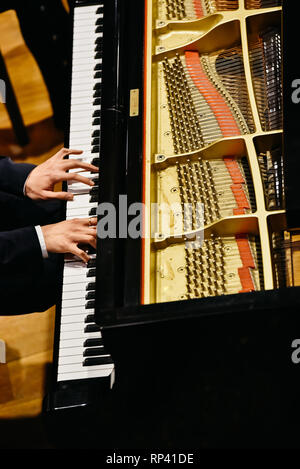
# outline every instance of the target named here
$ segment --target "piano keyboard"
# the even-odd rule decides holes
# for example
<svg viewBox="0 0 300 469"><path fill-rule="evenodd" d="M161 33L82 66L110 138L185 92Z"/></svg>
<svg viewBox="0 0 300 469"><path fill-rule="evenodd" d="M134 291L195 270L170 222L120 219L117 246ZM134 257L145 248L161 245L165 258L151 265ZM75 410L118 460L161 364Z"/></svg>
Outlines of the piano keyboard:
<svg viewBox="0 0 300 469"><path fill-rule="evenodd" d="M95 304L96 254L92 253L92 258L87 265L80 260L66 258L64 264L58 359L57 381L77 380L110 376L114 367L111 357L106 351L103 345L99 326L95 324L94 310ZM101 82L102 47L103 27L103 4L94 5L74 8L73 57L70 114L69 148L84 150L80 157L71 155L70 158L79 158L86 162L99 166L100 136ZM82 175L94 179L95 185L91 188L84 184L76 182L68 184L68 191L74 194L74 200L67 203L66 212L66 219L83 218L96 215L98 196L97 174L84 171Z"/></svg>

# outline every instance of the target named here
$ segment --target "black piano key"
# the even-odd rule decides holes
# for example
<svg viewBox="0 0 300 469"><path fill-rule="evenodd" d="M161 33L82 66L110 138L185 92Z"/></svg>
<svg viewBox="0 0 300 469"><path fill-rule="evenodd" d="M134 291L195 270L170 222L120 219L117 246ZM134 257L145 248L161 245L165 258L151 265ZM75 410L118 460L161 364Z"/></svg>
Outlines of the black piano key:
<svg viewBox="0 0 300 469"><path fill-rule="evenodd" d="M99 153L100 151L100 146L98 145L96 145L92 147L91 153Z"/></svg>
<svg viewBox="0 0 300 469"><path fill-rule="evenodd" d="M95 291L96 287L96 283L95 282L92 282L88 283L88 284L86 288L87 291Z"/></svg>
<svg viewBox="0 0 300 469"><path fill-rule="evenodd" d="M95 356L104 355L108 355L108 354L107 350L103 347L92 347L94 348L89 348L84 351L83 355L84 357Z"/></svg>
<svg viewBox="0 0 300 469"><path fill-rule="evenodd" d="M96 98L93 102L93 106L97 106L101 105L101 99L100 98Z"/></svg>
<svg viewBox="0 0 300 469"><path fill-rule="evenodd" d="M87 277L94 277L96 274L96 270L97 269L94 268L90 269L87 273Z"/></svg>
<svg viewBox="0 0 300 469"><path fill-rule="evenodd" d="M97 84L96 82L93 88L95 90L99 90L100 89L102 85L101 82L97 82Z"/></svg>
<svg viewBox="0 0 300 469"><path fill-rule="evenodd" d="M93 158L92 162L91 164L95 166L99 167L100 162L100 158Z"/></svg>
<svg viewBox="0 0 300 469"><path fill-rule="evenodd" d="M102 76L102 72L98 71L94 74L94 78L97 79L101 78Z"/></svg>
<svg viewBox="0 0 300 469"><path fill-rule="evenodd" d="M83 363L83 366L92 366L108 364L112 364L113 362L111 358L107 356L103 356L105 357L90 358L86 358Z"/></svg>
<svg viewBox="0 0 300 469"><path fill-rule="evenodd" d="M100 138L98 137L94 138L93 137L91 144L91 146L98 145L99 145Z"/></svg>
<svg viewBox="0 0 300 469"><path fill-rule="evenodd" d="M83 345L85 347L95 347L103 345L103 339L99 338L89 338L91 339L86 339Z"/></svg>
<svg viewBox="0 0 300 469"><path fill-rule="evenodd" d="M86 294L86 298L87 300L91 299L95 299L96 293L95 291L90 291Z"/></svg>
<svg viewBox="0 0 300 469"><path fill-rule="evenodd" d="M96 216L97 214L97 207L92 207L94 208L90 209L89 214L89 216Z"/></svg>
<svg viewBox="0 0 300 469"><path fill-rule="evenodd" d="M99 27L98 25L95 31L96 33L100 33L103 32L103 25L99 25Z"/></svg>
<svg viewBox="0 0 300 469"><path fill-rule="evenodd" d="M100 137L100 130L94 130L92 134L93 139L95 137Z"/></svg>
<svg viewBox="0 0 300 469"><path fill-rule="evenodd" d="M95 300L88 300L85 306L85 309L94 309L95 307Z"/></svg>
<svg viewBox="0 0 300 469"><path fill-rule="evenodd" d="M100 117L101 116L101 112L100 109L96 109L98 110L95 110L92 117L96 118L94 117Z"/></svg>
<svg viewBox="0 0 300 469"><path fill-rule="evenodd" d="M103 12L103 7L104 9L103 5L100 5L97 10L96 13L97 14L102 14Z"/></svg>
<svg viewBox="0 0 300 469"><path fill-rule="evenodd" d="M87 253L90 255L95 254L97 254L96 249L90 245L88 245L87 249Z"/></svg>
<svg viewBox="0 0 300 469"><path fill-rule="evenodd" d="M103 54L103 48L102 44L96 44L95 49L94 47L94 52L97 52L101 53L100 57L97 58L101 58Z"/></svg>
<svg viewBox="0 0 300 469"><path fill-rule="evenodd" d="M89 190L90 195L98 195L99 189L99 187L97 186L93 186L90 190L90 192Z"/></svg>
<svg viewBox="0 0 300 469"><path fill-rule="evenodd" d="M103 29L103 18L99 17L96 21L95 25L97 26L99 26L97 25L102 26L102 31Z"/></svg>
<svg viewBox="0 0 300 469"><path fill-rule="evenodd" d="M95 186L99 186L99 178L97 177L93 177L92 179L95 185Z"/></svg>
<svg viewBox="0 0 300 469"><path fill-rule="evenodd" d="M99 89L95 91L93 95L93 98L101 98L101 89Z"/></svg>
<svg viewBox="0 0 300 469"><path fill-rule="evenodd" d="M98 194L93 194L95 195L92 195L90 199L90 203L93 203L98 202Z"/></svg>
<svg viewBox="0 0 300 469"><path fill-rule="evenodd" d="M90 268L96 267L96 258L93 258L89 260L87 264L87 267Z"/></svg>
<svg viewBox="0 0 300 469"><path fill-rule="evenodd" d="M85 323L95 323L95 316L94 314L90 314L88 315L87 315L85 319Z"/></svg>
<svg viewBox="0 0 300 469"><path fill-rule="evenodd" d="M100 326L99 326L96 324L87 324L85 327L84 331L85 333L98 332L100 331Z"/></svg>
<svg viewBox="0 0 300 469"><path fill-rule="evenodd" d="M98 51L95 55L94 57L95 59L99 59L102 58L102 51Z"/></svg>
<svg viewBox="0 0 300 469"><path fill-rule="evenodd" d="M101 70L102 68L102 64L101 63L97 63L94 68L94 71Z"/></svg>
<svg viewBox="0 0 300 469"><path fill-rule="evenodd" d="M95 125L100 125L100 118L96 118L94 119L92 124Z"/></svg>

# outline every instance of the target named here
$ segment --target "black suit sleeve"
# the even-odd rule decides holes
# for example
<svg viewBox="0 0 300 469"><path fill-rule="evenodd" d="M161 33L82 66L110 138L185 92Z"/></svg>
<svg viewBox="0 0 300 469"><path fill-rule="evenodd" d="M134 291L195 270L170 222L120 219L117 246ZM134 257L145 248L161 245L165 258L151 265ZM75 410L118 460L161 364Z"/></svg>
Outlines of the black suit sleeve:
<svg viewBox="0 0 300 469"><path fill-rule="evenodd" d="M33 225L15 230L0 232L0 272L3 273L11 271L15 268L19 268L23 264L30 264L34 269L34 267L38 268L42 261L42 255L40 246L36 231Z"/></svg>
<svg viewBox="0 0 300 469"><path fill-rule="evenodd" d="M29 174L35 167L35 165L24 163L15 163L9 158L0 156L0 191L16 195L23 195L23 190L25 182Z"/></svg>

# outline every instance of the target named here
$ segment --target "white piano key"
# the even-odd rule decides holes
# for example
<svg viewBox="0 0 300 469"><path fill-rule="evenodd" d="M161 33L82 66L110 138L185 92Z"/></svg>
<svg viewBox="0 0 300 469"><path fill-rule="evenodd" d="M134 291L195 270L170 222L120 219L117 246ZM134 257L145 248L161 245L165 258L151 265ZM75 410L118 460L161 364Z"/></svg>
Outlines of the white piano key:
<svg viewBox="0 0 300 469"><path fill-rule="evenodd" d="M80 335L68 338L62 338L60 335L59 348L61 350L67 348L74 347L83 346L81 347L86 348L84 345L87 339L101 339L101 332L96 332L92 333L89 333L82 336Z"/></svg>
<svg viewBox="0 0 300 469"><path fill-rule="evenodd" d="M89 338L99 338L99 333L97 332L98 335L97 336L95 332L89 332L91 333L84 332L84 329L80 330L70 331L60 331L60 338L61 340L74 339L80 339L84 341L85 340Z"/></svg>
<svg viewBox="0 0 300 469"><path fill-rule="evenodd" d="M65 277L64 280L64 284L71 284L82 283L88 279L89 281L89 283L91 283L95 282L95 277L87 277L84 273L83 275L69 276Z"/></svg>
<svg viewBox="0 0 300 469"><path fill-rule="evenodd" d="M75 261L74 262L70 261L72 262L67 263L64 268L64 275L76 275L77 272L82 272L82 268L83 269L87 271L88 270L84 263Z"/></svg>
<svg viewBox="0 0 300 469"><path fill-rule="evenodd" d="M87 218L91 217L90 212L90 208L88 208L83 211L73 212L71 211L67 212L66 217L67 219L82 218ZM93 215L91 216L95 217L95 215ZM97 211L97 206L96 209Z"/></svg>
<svg viewBox="0 0 300 469"><path fill-rule="evenodd" d="M82 325L85 321L87 314L83 314L81 315L64 315L61 319L61 324L70 324L79 323Z"/></svg>
<svg viewBox="0 0 300 469"><path fill-rule="evenodd" d="M82 365L85 359L88 358L81 355L76 355L72 356L61 356L58 363L59 363L59 366L73 364L76 366L77 364ZM98 357L108 357L109 355L107 354L105 355L99 355ZM96 359L97 356L95 356Z"/></svg>
<svg viewBox="0 0 300 469"><path fill-rule="evenodd" d="M84 90L86 91L82 92L79 94L72 97L71 104L73 106L75 105L84 103L89 102L93 103L94 100L93 95L94 94L93 90ZM100 104L100 108L101 110L101 106Z"/></svg>
<svg viewBox="0 0 300 469"><path fill-rule="evenodd" d="M59 368L58 377L58 381L64 381L80 379L85 379L105 377L110 376L115 366L111 365L102 365L101 367L91 369L83 370L85 371L80 370L80 371L76 370L73 372L60 371L60 369Z"/></svg>
<svg viewBox="0 0 300 469"><path fill-rule="evenodd" d="M85 349L81 346L77 346L79 347L75 347L61 348L60 351L60 357L72 356L81 355L81 357Z"/></svg>
<svg viewBox="0 0 300 469"><path fill-rule="evenodd" d="M64 290L62 293L62 301L67 300L79 298L85 298L88 292L86 289L87 283L86 284L82 284L82 288L78 288L70 291L71 290Z"/></svg>
<svg viewBox="0 0 300 469"><path fill-rule="evenodd" d="M73 356L60 356L58 362L59 366L63 365L74 364L82 364L84 360L84 357L81 355L77 355Z"/></svg>
<svg viewBox="0 0 300 469"><path fill-rule="evenodd" d="M86 216L87 218L90 216L89 213L91 209L96 207L97 208L98 203L93 203L86 207L81 207L77 209L72 209L68 207L67 208L66 214L68 217L72 217L76 218L78 216Z"/></svg>
<svg viewBox="0 0 300 469"><path fill-rule="evenodd" d="M62 309L65 310L65 308L71 308L73 311L73 308L83 306L83 310L87 302L85 296L83 297L72 299L63 299L62 302ZM82 311L82 308L81 309Z"/></svg>
<svg viewBox="0 0 300 469"><path fill-rule="evenodd" d="M68 364L64 365L60 365L58 368L58 372L61 373L68 373L78 371L79 369L83 369L83 371L89 372L89 369L91 369L95 371L98 370L103 370L101 369L105 367L105 369L111 369L112 365L111 364L101 365L88 366L81 368L83 360L82 361L81 363Z"/></svg>
<svg viewBox="0 0 300 469"><path fill-rule="evenodd" d="M61 333L66 332L84 331L85 326L84 321L83 323L67 324L61 324Z"/></svg>
<svg viewBox="0 0 300 469"><path fill-rule="evenodd" d="M90 63L95 61L96 50L90 49L88 53L86 50L82 51L83 50L77 50L73 55L73 63L79 62L80 64L85 63Z"/></svg>
<svg viewBox="0 0 300 469"><path fill-rule="evenodd" d="M83 207L87 206L90 202L90 195L84 194L82 195L75 196L77 195L75 195L73 200L68 202L70 205L70 207L75 208Z"/></svg>

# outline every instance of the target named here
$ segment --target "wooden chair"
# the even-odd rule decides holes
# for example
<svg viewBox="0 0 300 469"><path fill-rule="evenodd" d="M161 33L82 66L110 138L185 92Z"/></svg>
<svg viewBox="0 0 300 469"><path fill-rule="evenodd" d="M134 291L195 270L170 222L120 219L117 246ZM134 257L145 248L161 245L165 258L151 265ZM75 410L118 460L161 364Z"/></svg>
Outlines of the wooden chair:
<svg viewBox="0 0 300 469"><path fill-rule="evenodd" d="M10 118L15 135L18 142L22 147L29 143L29 139L28 135L18 104L14 91L6 66L3 56L0 49L0 79L4 81L5 87L5 99L2 99L5 101L4 105L5 105Z"/></svg>

